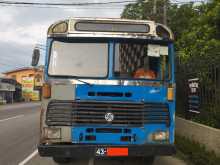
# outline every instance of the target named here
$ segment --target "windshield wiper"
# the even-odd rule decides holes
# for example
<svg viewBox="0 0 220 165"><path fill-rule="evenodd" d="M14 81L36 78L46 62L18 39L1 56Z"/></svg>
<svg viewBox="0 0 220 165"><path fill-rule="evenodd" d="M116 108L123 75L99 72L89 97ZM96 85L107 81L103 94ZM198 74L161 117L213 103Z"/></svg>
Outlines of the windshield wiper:
<svg viewBox="0 0 220 165"><path fill-rule="evenodd" d="M76 80L85 84L90 85L88 86L93 86L93 84L87 82L79 79L77 78L73 78Z"/></svg>

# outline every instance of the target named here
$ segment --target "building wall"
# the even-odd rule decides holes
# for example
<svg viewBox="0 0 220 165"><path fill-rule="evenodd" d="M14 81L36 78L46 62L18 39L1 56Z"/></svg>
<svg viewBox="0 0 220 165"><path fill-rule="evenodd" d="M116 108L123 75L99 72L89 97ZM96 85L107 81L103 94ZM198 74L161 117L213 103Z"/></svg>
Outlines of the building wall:
<svg viewBox="0 0 220 165"><path fill-rule="evenodd" d="M42 71L40 72L41 71L36 71L33 69L29 69L25 70L20 70L16 71L16 70L12 72L5 73L8 78L12 78L16 80L18 80L16 81L22 84L22 78L25 77L34 77L36 73L39 73L42 77Z"/></svg>
<svg viewBox="0 0 220 165"><path fill-rule="evenodd" d="M41 98L41 89L43 82L43 68L22 68L20 69L19 69L11 71L4 73L6 76L6 77L15 79L18 82L22 85L22 95L25 100L32 100L32 97L34 93L34 91L39 91L39 98ZM30 92L33 94L29 94L28 96L24 93L28 93L24 91L26 86L27 86L27 81L22 81L26 79L24 78L32 78L33 82L30 88L33 89L33 92Z"/></svg>

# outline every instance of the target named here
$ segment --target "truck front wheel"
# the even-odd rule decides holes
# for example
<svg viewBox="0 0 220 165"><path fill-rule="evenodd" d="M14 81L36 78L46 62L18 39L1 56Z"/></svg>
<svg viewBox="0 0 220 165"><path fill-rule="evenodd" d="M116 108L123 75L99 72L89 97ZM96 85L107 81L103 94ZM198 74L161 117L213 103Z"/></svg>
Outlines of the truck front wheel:
<svg viewBox="0 0 220 165"><path fill-rule="evenodd" d="M73 160L71 158L63 157L53 157L53 160L58 164L67 164L71 162Z"/></svg>
<svg viewBox="0 0 220 165"><path fill-rule="evenodd" d="M146 163L148 165L152 165L154 162L155 156L151 156L147 157L143 157L143 159L142 159L144 163Z"/></svg>

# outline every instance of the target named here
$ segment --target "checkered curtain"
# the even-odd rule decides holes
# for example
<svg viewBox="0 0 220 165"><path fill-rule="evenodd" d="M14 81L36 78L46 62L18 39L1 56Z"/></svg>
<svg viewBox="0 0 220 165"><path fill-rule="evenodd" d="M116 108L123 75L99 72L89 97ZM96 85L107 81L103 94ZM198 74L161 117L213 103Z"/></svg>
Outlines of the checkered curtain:
<svg viewBox="0 0 220 165"><path fill-rule="evenodd" d="M146 55L145 51L146 49L145 45L135 44L120 44L119 50L120 54L119 57L120 65L120 69L122 73L132 73L138 69L144 66L144 58Z"/></svg>

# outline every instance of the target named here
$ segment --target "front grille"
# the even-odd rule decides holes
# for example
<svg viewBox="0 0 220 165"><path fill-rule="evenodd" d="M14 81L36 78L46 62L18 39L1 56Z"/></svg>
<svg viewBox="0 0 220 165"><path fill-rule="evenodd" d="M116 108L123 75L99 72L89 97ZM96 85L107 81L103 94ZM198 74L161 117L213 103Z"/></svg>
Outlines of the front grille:
<svg viewBox="0 0 220 165"><path fill-rule="evenodd" d="M166 124L168 127L170 123L170 117L168 108L168 104L144 103L118 102L113 102L91 101L61 101L53 100L48 104L48 108L46 116L46 124L50 126L66 126L81 125L79 124L86 125L101 125L124 126L141 126L144 124ZM105 119L106 113L111 113L114 115L114 119L110 122Z"/></svg>

